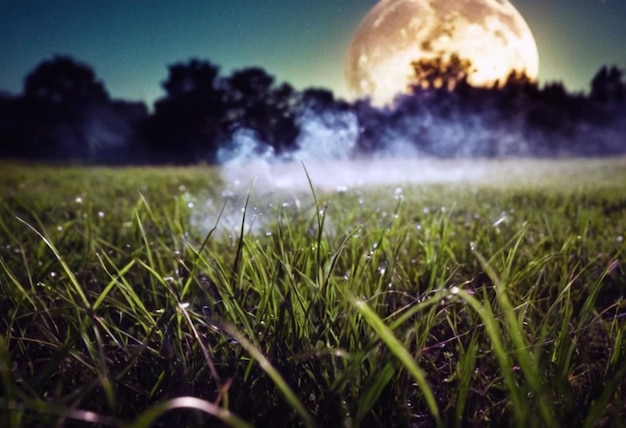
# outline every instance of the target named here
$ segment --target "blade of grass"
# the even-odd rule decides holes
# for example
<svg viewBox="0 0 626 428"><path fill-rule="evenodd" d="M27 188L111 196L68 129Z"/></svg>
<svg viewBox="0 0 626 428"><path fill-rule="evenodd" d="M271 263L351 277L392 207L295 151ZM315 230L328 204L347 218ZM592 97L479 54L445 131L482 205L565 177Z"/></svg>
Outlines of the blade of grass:
<svg viewBox="0 0 626 428"><path fill-rule="evenodd" d="M497 301L503 312L512 341L515 348L515 354L523 374L530 389L537 399L541 415L545 423L549 426L553 426L558 425L554 415L555 413L539 375L533 360L530 349L526 341L522 328L507 294L506 286L500 281L499 277L491 267L485 258L479 252L474 252L484 270L489 276L494 284L496 291ZM518 240L515 247L516 249L520 241Z"/></svg>
<svg viewBox="0 0 626 428"><path fill-rule="evenodd" d="M435 419L437 426L443 426L443 422L433 393L425 377L423 370L418 366L413 357L395 336L391 330L375 312L363 301L354 299L353 303L356 308L370 326L387 346L390 351L397 357L416 381L421 390L431 414Z"/></svg>
<svg viewBox="0 0 626 428"><path fill-rule="evenodd" d="M471 380L473 375L476 364L476 359L478 347L478 340L476 334L472 338L470 343L460 357L457 370L459 375L458 390L455 411L455 418L454 425L457 428L463 427L463 418L467 402Z"/></svg>
<svg viewBox="0 0 626 428"><path fill-rule="evenodd" d="M58 262L61 264L62 268L69 280L73 290L78 297L83 308L90 308L90 303L78 280L54 244L38 230L20 217L16 217L18 221L19 221L25 225L37 235L53 253Z"/></svg>
<svg viewBox="0 0 626 428"><path fill-rule="evenodd" d="M473 296L465 290L459 289L456 294L467 302L472 309L479 315L482 320L494 351L505 383L510 392L514 410L518 419L518 425L526 420L527 415L523 398L521 395L513 374L513 368L502 340L503 336L496 319L489 304L483 305Z"/></svg>
<svg viewBox="0 0 626 428"><path fill-rule="evenodd" d="M224 423L235 428L251 428L251 425L229 411L207 401L194 397L185 396L187 397L178 397L159 404L146 411L140 415L131 423L125 426L128 428L148 428L152 427L159 417L163 416L166 412L177 409L194 409L220 419Z"/></svg>
<svg viewBox="0 0 626 428"><path fill-rule="evenodd" d="M290 406L297 412L305 426L312 428L316 426L313 419L303 404L281 375L259 349L242 334L236 327L229 323L219 323L220 327L228 334L236 340L260 366L263 370L272 380Z"/></svg>
<svg viewBox="0 0 626 428"><path fill-rule="evenodd" d="M363 421L367 415L372 409L385 388L391 380L395 372L392 364L388 363L381 369L377 371L376 376L371 376L371 382L365 389L359 400L354 420L354 426L361 426Z"/></svg>

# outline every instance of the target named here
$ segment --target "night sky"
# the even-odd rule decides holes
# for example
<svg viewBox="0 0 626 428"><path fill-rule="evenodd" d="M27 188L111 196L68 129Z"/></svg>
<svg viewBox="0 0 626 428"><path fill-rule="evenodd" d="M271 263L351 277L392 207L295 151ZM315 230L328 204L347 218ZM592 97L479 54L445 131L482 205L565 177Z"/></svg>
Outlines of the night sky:
<svg viewBox="0 0 626 428"><path fill-rule="evenodd" d="M151 102L162 94L160 84L167 76L167 65L194 57L208 60L220 66L223 75L247 66L261 66L281 81L287 81L299 89L310 87L326 87L344 97L344 57L353 33L366 13L376 4L377 0L189 0L177 2L161 0L0 0L0 89L13 93L20 93L24 76L43 60L58 54L65 54L91 65L114 97ZM626 0L518 0L513 2L529 24L538 44L540 59L540 83L562 81L570 91L587 91L591 79L601 65L616 65L626 70Z"/></svg>

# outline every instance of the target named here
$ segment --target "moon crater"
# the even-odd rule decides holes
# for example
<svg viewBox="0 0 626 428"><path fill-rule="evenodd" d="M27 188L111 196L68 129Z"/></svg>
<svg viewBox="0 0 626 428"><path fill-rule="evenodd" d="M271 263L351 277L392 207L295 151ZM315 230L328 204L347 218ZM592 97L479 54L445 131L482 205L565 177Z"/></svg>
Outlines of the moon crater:
<svg viewBox="0 0 626 428"><path fill-rule="evenodd" d="M387 104L399 93L407 92L411 84L417 84L412 65L415 61L441 59L445 61L455 56L471 64L467 80L473 86L491 86L498 82L502 82L513 72L524 73L531 79L536 79L539 66L537 47L531 31L521 15L508 0L380 0L378 4L366 15L355 34L348 51L346 66L346 77L349 90L355 97L370 97L375 104Z"/></svg>

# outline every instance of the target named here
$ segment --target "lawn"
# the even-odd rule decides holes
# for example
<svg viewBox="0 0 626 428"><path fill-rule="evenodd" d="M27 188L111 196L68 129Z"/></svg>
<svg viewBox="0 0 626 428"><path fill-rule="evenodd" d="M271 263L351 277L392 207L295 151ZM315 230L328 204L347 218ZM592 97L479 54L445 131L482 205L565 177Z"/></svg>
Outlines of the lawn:
<svg viewBox="0 0 626 428"><path fill-rule="evenodd" d="M218 168L87 168L3 164L0 168L0 425L10 427L53 426L204 426L217 422L238 427L252 426L622 426L626 425L626 159L488 162L501 174L487 179L325 189L316 187L316 171L310 170L311 188L289 192L256 187L234 194ZM513 172L511 164L530 172L536 163L544 174Z"/></svg>

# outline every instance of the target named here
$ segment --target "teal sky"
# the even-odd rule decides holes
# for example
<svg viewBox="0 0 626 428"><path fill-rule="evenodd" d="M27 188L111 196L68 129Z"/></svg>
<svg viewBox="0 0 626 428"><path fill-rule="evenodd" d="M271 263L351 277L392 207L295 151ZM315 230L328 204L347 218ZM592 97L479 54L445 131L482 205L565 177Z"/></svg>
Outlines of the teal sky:
<svg viewBox="0 0 626 428"><path fill-rule="evenodd" d="M377 0L189 0L177 2L161 0L0 0L0 89L15 93L21 91L24 76L40 62L57 54L66 54L91 65L114 97L151 102L162 94L160 84L167 76L167 65L194 57L208 60L220 66L223 74L248 66L261 66L280 80L289 82L297 88L324 87L334 90L340 97L346 94L343 80L344 58L351 37L365 14L376 4ZM561 81L572 91L587 90L589 82L602 64L626 66L626 0L518 0L513 2L529 24L537 41L540 57L540 82Z"/></svg>

